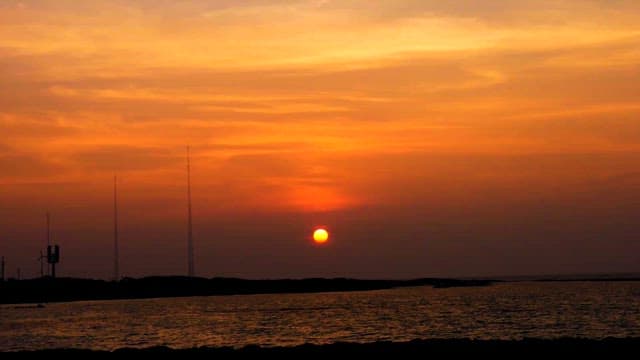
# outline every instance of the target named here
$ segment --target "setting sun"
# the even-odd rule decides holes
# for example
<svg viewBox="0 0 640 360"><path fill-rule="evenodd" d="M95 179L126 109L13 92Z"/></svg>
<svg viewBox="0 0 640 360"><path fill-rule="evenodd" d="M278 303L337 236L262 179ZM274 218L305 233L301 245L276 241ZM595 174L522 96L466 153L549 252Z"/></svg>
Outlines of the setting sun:
<svg viewBox="0 0 640 360"><path fill-rule="evenodd" d="M329 234L327 230L321 228L316 230L315 230L313 234L313 239L317 244L321 244L326 243L329 237Z"/></svg>

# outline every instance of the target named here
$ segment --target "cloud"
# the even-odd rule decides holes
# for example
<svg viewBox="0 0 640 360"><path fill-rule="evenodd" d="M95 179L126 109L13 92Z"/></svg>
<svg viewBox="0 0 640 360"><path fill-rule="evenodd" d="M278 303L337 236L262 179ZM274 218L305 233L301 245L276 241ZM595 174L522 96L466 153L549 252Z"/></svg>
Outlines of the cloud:
<svg viewBox="0 0 640 360"><path fill-rule="evenodd" d="M38 117L22 116L18 114L4 114L0 113L0 130L3 134L3 141L13 145L14 148L21 144L24 140L30 141L46 142L54 139L77 135L78 131L76 127L72 125L59 122L55 115L45 113Z"/></svg>
<svg viewBox="0 0 640 360"><path fill-rule="evenodd" d="M48 159L46 155L42 154L38 154L20 153L13 150L10 154L7 150L0 152L0 168L3 169L0 178L0 182L19 182L24 179L45 179L50 176L68 169L55 162Z"/></svg>
<svg viewBox="0 0 640 360"><path fill-rule="evenodd" d="M192 145L193 187L202 219L238 216L241 229L279 216L283 229L309 216L309 223L335 217L358 245L372 228L380 235L370 252L384 257L385 242L398 243L398 255L409 256L418 264L427 262L410 248L431 249L449 257L464 248L482 249L549 250L539 239L558 229L562 220L592 224L591 230L607 233L604 217L635 208L636 180L623 177L639 161L640 131L637 95L640 91L640 12L635 1L391 1L385 2L345 1L95 1L44 1L0 2L0 156L2 203L17 209L27 219L31 207L68 207L79 202L88 208L110 209L111 177L115 171L123 176L123 197L140 223L182 227L185 186L185 145ZM565 244L562 236L586 234L575 227L557 236L553 243ZM527 230L533 246L523 246L519 232Z"/></svg>
<svg viewBox="0 0 640 360"><path fill-rule="evenodd" d="M179 157L173 149L169 149L156 147L136 146L131 145L129 146L99 146L86 150L82 150L74 153L70 160L85 169L98 169L116 172L131 170L142 171L170 166L177 166L178 162L184 162L184 156Z"/></svg>

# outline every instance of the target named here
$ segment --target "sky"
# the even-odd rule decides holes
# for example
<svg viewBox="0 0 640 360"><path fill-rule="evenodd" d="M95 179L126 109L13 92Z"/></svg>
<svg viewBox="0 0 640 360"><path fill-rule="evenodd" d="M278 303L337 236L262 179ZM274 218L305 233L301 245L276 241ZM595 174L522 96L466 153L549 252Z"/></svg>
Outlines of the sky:
<svg viewBox="0 0 640 360"><path fill-rule="evenodd" d="M187 199L186 146L191 148L195 265L198 276L228 276L254 278L313 277L406 278L430 276L484 276L565 273L640 272L640 2L633 0L583 0L443 1L439 0L163 1L2 0L0 7L0 252L6 258L8 275L13 276L19 266L26 277L39 275L38 253L45 247L45 212L52 213L52 241L61 245L60 275L109 278L113 270L113 175L118 175L120 224L120 267L122 276L186 274ZM314 245L310 237L316 226L325 226L332 235L326 245Z"/></svg>

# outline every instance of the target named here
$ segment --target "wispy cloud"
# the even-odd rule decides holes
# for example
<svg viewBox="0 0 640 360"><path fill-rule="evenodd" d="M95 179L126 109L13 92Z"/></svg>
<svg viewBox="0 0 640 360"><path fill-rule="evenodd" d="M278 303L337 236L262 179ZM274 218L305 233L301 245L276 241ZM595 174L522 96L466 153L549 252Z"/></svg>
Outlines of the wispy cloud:
<svg viewBox="0 0 640 360"><path fill-rule="evenodd" d="M189 1L170 3L114 1L4 1L0 7L0 129L5 160L23 156L36 169L55 162L58 175L79 179L118 170L132 172L177 172L185 143L194 146L206 172L224 178L244 173L243 167L262 169L247 176L248 187L234 187L235 196L256 196L257 187L264 186L265 198L287 197L297 205L314 197L332 198L330 207L355 206L363 197L354 195L361 185L344 180L349 167L344 161L352 156L407 157L428 153L478 155L635 152L639 147L637 99L640 57L640 12L635 2L567 1L456 2L440 1L394 1L373 3L362 1ZM303 168L295 167L285 177L278 176L277 165L259 166L269 155L300 163L343 164L341 169L309 177ZM14 170L0 174L0 182L32 182L36 176L54 176L49 172ZM399 182L410 175L395 172ZM289 190L275 190L277 181ZM223 186L210 179L209 187Z"/></svg>

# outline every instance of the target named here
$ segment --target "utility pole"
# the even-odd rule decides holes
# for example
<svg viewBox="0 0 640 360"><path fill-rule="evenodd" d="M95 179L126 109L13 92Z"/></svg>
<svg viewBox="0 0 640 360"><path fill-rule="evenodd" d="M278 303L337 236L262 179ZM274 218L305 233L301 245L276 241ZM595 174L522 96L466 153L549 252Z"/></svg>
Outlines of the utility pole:
<svg viewBox="0 0 640 360"><path fill-rule="evenodd" d="M0 266L0 281L4 281L5 279L5 260L4 256L1 257Z"/></svg>
<svg viewBox="0 0 640 360"><path fill-rule="evenodd" d="M188 276L192 277L195 276L194 256L194 252L192 228L192 206L191 197L190 164L190 149L188 145L187 150L187 178L188 182L187 186L188 198L188 240Z"/></svg>
<svg viewBox="0 0 640 360"><path fill-rule="evenodd" d="M45 258L43 254L42 250L40 250L39 263L40 261L40 276L43 277L44 277L44 260Z"/></svg>
<svg viewBox="0 0 640 360"><path fill-rule="evenodd" d="M55 268L60 259L60 250L58 245L54 245L53 248L51 244L50 231L50 215L48 211L46 214L47 232L46 236L47 240L47 253L46 257L48 265L48 273L51 277L55 278L56 275Z"/></svg>
<svg viewBox="0 0 640 360"><path fill-rule="evenodd" d="M46 234L47 248L50 248L50 214L48 211L46 214ZM47 276L51 275L50 266L48 262L47 269Z"/></svg>
<svg viewBox="0 0 640 360"><path fill-rule="evenodd" d="M114 176L114 196L113 200L114 202L114 268L114 272L113 276L115 281L118 281L120 277L119 272L119 253L118 230L118 213L117 190L117 176Z"/></svg>
<svg viewBox="0 0 640 360"><path fill-rule="evenodd" d="M55 245L53 248L50 244L47 248L47 260L50 265L51 271L51 277L54 278L56 277L56 265L59 261L60 257L60 249L58 245Z"/></svg>

